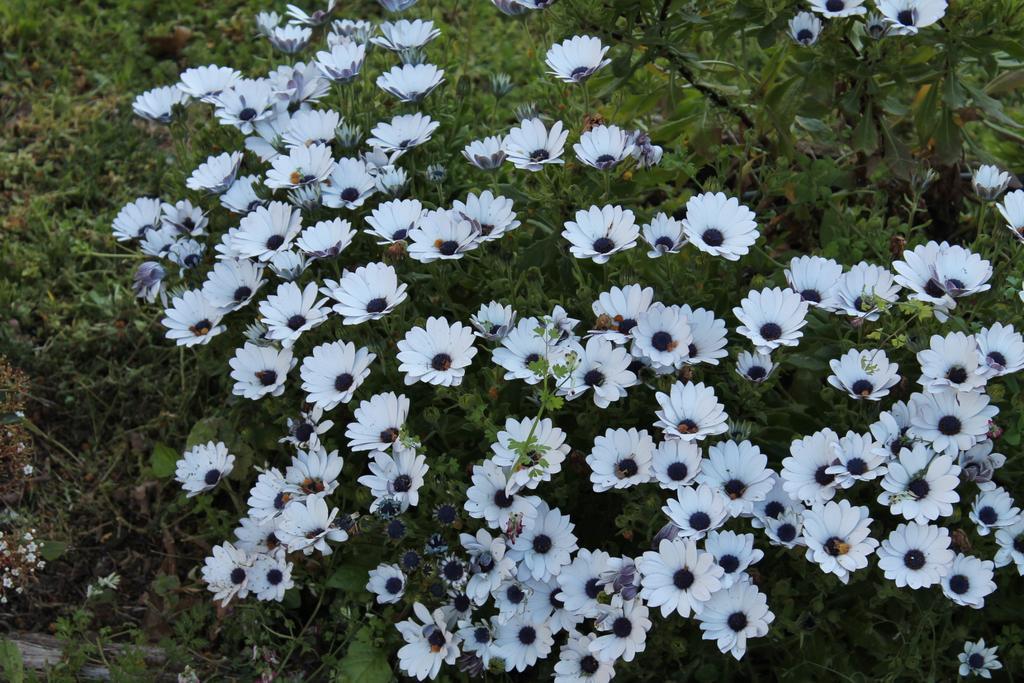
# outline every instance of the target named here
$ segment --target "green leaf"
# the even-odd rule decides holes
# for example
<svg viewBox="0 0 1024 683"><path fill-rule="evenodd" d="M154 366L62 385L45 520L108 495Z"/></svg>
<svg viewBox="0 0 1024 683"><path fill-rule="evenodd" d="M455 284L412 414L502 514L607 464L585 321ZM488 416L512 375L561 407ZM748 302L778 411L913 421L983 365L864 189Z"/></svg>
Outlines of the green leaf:
<svg viewBox="0 0 1024 683"><path fill-rule="evenodd" d="M374 645L372 632L369 627L364 627L357 632L354 639L349 645L347 652L340 662L337 670L339 683L388 683L393 679L393 675L386 652L380 649Z"/></svg>
<svg viewBox="0 0 1024 683"><path fill-rule="evenodd" d="M186 448L191 448L196 445L219 440L218 434L224 422L221 418L205 418L195 423L186 440Z"/></svg>
<svg viewBox="0 0 1024 683"><path fill-rule="evenodd" d="M990 95L995 95L1012 91L1024 86L1024 69L1016 69L1018 70L1007 71L994 78L985 88L985 92Z"/></svg>
<svg viewBox="0 0 1024 683"><path fill-rule="evenodd" d="M158 441L154 446L151 457L150 465L154 476L158 478L166 478L172 476L176 470L176 464L179 458L178 452L167 445Z"/></svg>
<svg viewBox="0 0 1024 683"><path fill-rule="evenodd" d="M860 121L853 132L852 139L852 145L855 150L870 154L878 147L878 137L873 112L873 105L869 104Z"/></svg>
<svg viewBox="0 0 1024 683"><path fill-rule="evenodd" d="M48 561L53 561L59 558L67 549L67 542L51 540L42 541L41 554L44 559Z"/></svg>
<svg viewBox="0 0 1024 683"><path fill-rule="evenodd" d="M0 640L0 670L4 675L4 680L14 683L21 683L25 680L23 659L19 649L11 640Z"/></svg>

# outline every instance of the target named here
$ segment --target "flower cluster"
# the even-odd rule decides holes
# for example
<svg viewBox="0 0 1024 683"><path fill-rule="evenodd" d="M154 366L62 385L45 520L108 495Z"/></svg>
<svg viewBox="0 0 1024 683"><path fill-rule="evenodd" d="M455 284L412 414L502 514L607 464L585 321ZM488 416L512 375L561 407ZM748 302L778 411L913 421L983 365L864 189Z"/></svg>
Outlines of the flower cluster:
<svg viewBox="0 0 1024 683"><path fill-rule="evenodd" d="M292 56L321 40L315 59L279 67L260 79L215 65L186 70L178 84L146 92L134 103L137 114L155 122L171 122L180 105L205 104L217 121L243 139L242 148L211 156L193 171L186 184L212 206L142 197L124 207L113 223L114 236L152 256L135 273L137 296L164 304L166 337L185 347L206 345L246 314L244 340L226 363L237 398L266 402L298 386L305 400L280 438L294 451L287 466L260 468L234 539L214 547L201 575L222 605L236 598L282 601L304 556L327 556L358 533L362 514L383 523L391 540L403 539L438 456L412 419L419 407L402 389L419 384L453 391L473 372L524 384L537 398L497 427L486 456L470 465L464 500L435 508L434 519L447 528L463 513L472 521L455 543L440 533L369 572L366 588L380 605L409 604L413 616L398 623L400 668L420 681L457 662L464 671L524 671L553 655L556 680L607 679L644 649L655 609L663 619L692 619L704 638L739 660L752 640L770 633L770 587L754 580L751 568L765 556L757 541L797 554L844 584L873 563L900 589L937 588L955 605L982 609L997 568L1013 564L1024 575L1024 516L995 476L1007 458L993 450L997 408L987 390L1024 367L1024 336L1003 322L935 334L916 351L915 366L891 360L892 337L870 336L829 361L832 400L869 409L916 379L918 390L846 434L825 428L791 439L788 455L778 460L738 429L738 404L727 411L707 369L722 365L753 388L771 381L813 327L869 328L902 309L943 324L992 286L993 264L968 247L931 240L884 264L801 255L780 266L771 280L733 297L731 311L703 309L636 280L610 285L576 309L516 310L517 301L482 301L469 319L433 314L390 339L397 309L416 297L420 276L483 253L500 253L502 239L524 228L526 210L494 187L432 206L425 195L408 196L418 180L409 159L441 130L441 122L416 109L445 83L445 70L425 61L440 30L430 20L370 22L332 19L333 5L323 13L260 14L258 28L275 49ZM762 218L738 196L702 190L673 215L657 211L645 224L632 209L616 204L577 206L560 227L568 270L599 269L642 243L655 264L684 257L726 266L760 249ZM578 448L595 496L640 486L662 495L662 517L648 549L620 555L582 546L570 513L547 495L557 479L577 476L566 464ZM465 145L461 154L475 171L560 173L572 127L529 112L516 125ZM640 172L659 165L665 154L642 130L601 123L585 126L573 143L575 162L585 173ZM373 50L402 63L381 70L373 83L405 112L373 125L368 138L321 102L365 80ZM552 46L544 59L551 75L572 88L611 63L599 38L575 36ZM212 441L189 449L175 474L189 498L217 488L236 463L227 443ZM943 17L945 1L877 2L879 34L912 35ZM821 19L865 15L862 0L816 0L789 25L795 41L808 46L817 40ZM570 443L557 418L589 398L610 425L587 443ZM969 554L943 525L963 507L980 536L994 535L999 550L992 559ZM1010 182L998 169L981 168L972 180L980 200L994 203ZM961 655L961 673L998 668L982 640ZM998 207L1016 235L1024 234L1024 192L1017 191ZM616 424L615 404L627 401L649 405L647 425ZM366 455L361 493L341 477L345 462ZM346 261L358 242L378 244L379 260ZM542 4L494 0L506 15L544 8ZM369 493L367 510L344 510L333 503L345 486L347 504ZM214 201L233 216L227 229L215 236ZM371 395L363 385L384 375L397 385ZM359 325L388 343L350 341ZM215 262L200 286L188 287L210 255ZM336 430L332 417L351 403L351 420ZM348 452L330 448L343 426ZM427 179L440 184L445 173L432 166ZM166 286L176 268L182 286ZM730 340L744 345L730 359ZM389 12L412 4L386 2ZM878 508L853 501L866 495Z"/></svg>
<svg viewBox="0 0 1024 683"><path fill-rule="evenodd" d="M47 565L41 555L39 543L36 539L36 528L20 528L16 526L5 531L0 530L0 604L7 604L11 597L22 593L35 579L36 573Z"/></svg>

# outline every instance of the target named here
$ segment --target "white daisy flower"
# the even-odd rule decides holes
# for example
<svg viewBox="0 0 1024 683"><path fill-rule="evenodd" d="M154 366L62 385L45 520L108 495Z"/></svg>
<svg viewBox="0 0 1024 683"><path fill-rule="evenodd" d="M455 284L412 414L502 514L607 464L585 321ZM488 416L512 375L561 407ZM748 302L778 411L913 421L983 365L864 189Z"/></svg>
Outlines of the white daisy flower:
<svg viewBox="0 0 1024 683"><path fill-rule="evenodd" d="M826 469L826 473L836 476L837 485L844 489L849 488L858 481L869 481L885 474L887 458L884 450L880 449L870 434L860 434L850 431L831 446L836 460Z"/></svg>
<svg viewBox="0 0 1024 683"><path fill-rule="evenodd" d="M1014 563L1020 575L1024 577L1024 516L1010 526L997 529L995 538L999 547L994 559L995 565L1001 567Z"/></svg>
<svg viewBox="0 0 1024 683"><path fill-rule="evenodd" d="M371 38L371 42L394 52L400 52L413 48L421 48L429 42L440 35L440 30L434 27L433 21L416 19L411 21L403 19L393 22L382 22L379 27L382 35Z"/></svg>
<svg viewBox="0 0 1024 683"><path fill-rule="evenodd" d="M661 509L678 529L678 538L702 539L709 531L719 528L729 517L728 505L729 499L704 483L695 488L685 487L678 489L676 498L670 498Z"/></svg>
<svg viewBox="0 0 1024 683"><path fill-rule="evenodd" d="M932 304L935 308L936 317L943 321L948 317L948 313L956 304L952 296L944 286L936 270L937 264L943 251L950 248L946 241L941 244L931 241L903 253L903 259L894 261L893 268L897 274L894 279L897 284L914 292L907 298Z"/></svg>
<svg viewBox="0 0 1024 683"><path fill-rule="evenodd" d="M465 253L478 247L480 243L477 238L479 234L469 220L464 219L450 210L440 209L430 211L423 215L416 226L408 234L409 244L409 256L422 263L429 263L439 260L456 260L462 258Z"/></svg>
<svg viewBox="0 0 1024 683"><path fill-rule="evenodd" d="M960 468L950 455L936 454L924 444L915 444L912 449L904 448L895 460L889 463L886 475L882 482L883 491L878 498L879 503L889 506L892 513L922 524L953 514L953 504L961 499L955 490L959 483Z"/></svg>
<svg viewBox="0 0 1024 683"><path fill-rule="evenodd" d="M716 563L712 555L698 549L696 542L688 540L662 540L656 551L645 552L637 562L637 568L641 576L641 588L640 596L650 607L659 607L663 617L669 617L674 611L682 617L689 617L692 612L699 612L702 605L710 599L711 595L722 588L720 579L724 572Z"/></svg>
<svg viewBox="0 0 1024 683"><path fill-rule="evenodd" d="M406 64L401 66L395 66L389 71L378 76L376 83L378 87L397 98L402 102L419 102L424 98L444 81L444 71L431 64Z"/></svg>
<svg viewBox="0 0 1024 683"><path fill-rule="evenodd" d="M987 380L983 371L980 372L976 338L961 332L952 332L945 336L933 335L930 340L930 348L918 352L917 358L923 372L918 381L926 392L933 393L982 391Z"/></svg>
<svg viewBox="0 0 1024 683"><path fill-rule="evenodd" d="M313 104L318 102L330 92L331 84L327 79L323 78L314 61L308 63L298 62L293 65L284 64L279 66L267 76L274 91L279 110L287 107L291 109L306 108Z"/></svg>
<svg viewBox="0 0 1024 683"><path fill-rule="evenodd" d="M790 549L806 545L803 534L804 513L791 510L786 510L775 518L764 518L763 523L763 528L770 544Z"/></svg>
<svg viewBox="0 0 1024 683"><path fill-rule="evenodd" d="M226 152L215 156L211 156L194 170L186 182L186 186L190 189L198 191L205 191L212 194L220 194L229 189L234 182L243 157L242 152Z"/></svg>
<svg viewBox="0 0 1024 683"><path fill-rule="evenodd" d="M236 214L244 215L253 211L258 207L264 205L264 200L259 197L255 191L254 186L260 180L259 176L253 175L238 177L230 188L220 196L220 202L223 207Z"/></svg>
<svg viewBox="0 0 1024 683"><path fill-rule="evenodd" d="M653 476L662 489L677 490L694 482L700 471L702 461L699 447L695 443L678 439L664 440L657 445L653 453L651 467Z"/></svg>
<svg viewBox="0 0 1024 683"><path fill-rule="evenodd" d="M511 129L502 142L502 146L508 160L519 170L540 171L546 164L564 164L562 157L568 133L561 121L556 121L549 131L538 117L520 122L519 126Z"/></svg>
<svg viewBox="0 0 1024 683"><path fill-rule="evenodd" d="M166 305L166 294L164 290L164 279L168 273L158 262L146 261L140 264L133 275L132 290L137 297L145 300L149 303L153 303L160 296L162 304Z"/></svg>
<svg viewBox="0 0 1024 683"><path fill-rule="evenodd" d="M981 165L974 172L972 176L972 186L976 194L985 201L994 201L1006 190L1012 179L1010 174L993 165Z"/></svg>
<svg viewBox="0 0 1024 683"><path fill-rule="evenodd" d="M235 597L244 598L249 594L249 578L254 559L246 552L237 548L228 541L212 547L212 555L207 557L201 571L203 579L207 584L208 590L214 593L213 601L219 601L223 608Z"/></svg>
<svg viewBox="0 0 1024 683"><path fill-rule="evenodd" d="M191 237L199 237L205 235L209 221L202 209L194 205L188 200L182 200L173 204L169 203L163 203L161 209L162 213L160 225L173 227L181 235Z"/></svg>
<svg viewBox="0 0 1024 683"><path fill-rule="evenodd" d="M477 351L473 345L474 336L471 328L458 322L449 324L446 318L428 317L424 327L413 327L398 344L399 371L405 374L405 384L410 385L420 381L430 384L446 386L457 386L461 384L466 369L470 364Z"/></svg>
<svg viewBox="0 0 1024 683"><path fill-rule="evenodd" d="M531 385L540 383L552 366L561 360L565 350L555 346L543 334L542 323L533 317L520 319L514 328L501 340L501 345L492 350L492 360L507 371L503 378L507 380L520 379ZM549 366L544 372L538 372L533 366L540 361L546 360Z"/></svg>
<svg viewBox="0 0 1024 683"><path fill-rule="evenodd" d="M637 377L629 368L633 359L624 348L614 346L608 341L599 337L593 337L587 341L586 345L578 354L578 361L572 369L567 384L559 388L558 393L572 400L591 390L595 404L600 408L606 408L613 402L625 397L627 388L637 383Z"/></svg>
<svg viewBox="0 0 1024 683"><path fill-rule="evenodd" d="M627 600L615 599L606 613L599 618L596 624L598 630L606 633L594 639L588 646L591 652L601 662L613 662L621 658L625 662L631 662L638 653L643 652L646 647L646 635L652 626L648 609L641 600Z"/></svg>
<svg viewBox="0 0 1024 683"><path fill-rule="evenodd" d="M828 18L837 18L861 15L865 14L867 10L864 6L864 0L809 0L811 10Z"/></svg>
<svg viewBox="0 0 1024 683"><path fill-rule="evenodd" d="M720 192L698 194L689 199L686 206L686 217L682 222L684 232L689 241L701 251L731 261L736 261L749 252L749 247L755 243L759 235L754 213L735 198Z"/></svg>
<svg viewBox="0 0 1024 683"><path fill-rule="evenodd" d="M497 441L490 446L494 454L492 459L495 464L506 469L510 486L515 487L535 488L543 481L550 481L553 475L561 471L561 465L571 450L569 445L565 444L565 433L546 418L538 421L533 418L525 418L520 421L510 417L505 420L504 429L497 433ZM528 449L523 456L518 449Z"/></svg>
<svg viewBox="0 0 1024 683"><path fill-rule="evenodd" d="M294 494L293 499L301 499L306 496L319 494L328 495L334 492L338 486L338 480L344 463L337 450L327 452L321 445L307 452L299 450L293 458L285 473L286 490Z"/></svg>
<svg viewBox="0 0 1024 683"><path fill-rule="evenodd" d="M973 674L986 678L991 678L991 671L1002 669L1002 664L996 656L997 647L986 648L984 639L980 639L976 642L965 641L964 650L958 657L960 664L958 671L959 675L965 677Z"/></svg>
<svg viewBox="0 0 1024 683"><path fill-rule="evenodd" d="M335 42L328 51L320 51L316 53L315 65L324 78L335 83L348 83L356 78L360 73L366 57L366 45L353 41L351 42Z"/></svg>
<svg viewBox="0 0 1024 683"><path fill-rule="evenodd" d="M272 117L256 122L253 126L254 135L245 138L244 143L246 149L255 154L264 162L273 162L285 149L283 138L284 133L290 126L291 114L284 110Z"/></svg>
<svg viewBox="0 0 1024 683"><path fill-rule="evenodd" d="M751 582L736 582L731 586L712 594L711 598L704 604L697 616L704 640L714 640L722 654L729 653L737 660L741 660L746 651L748 639L765 636L775 616L769 609L766 596L759 591Z"/></svg>
<svg viewBox="0 0 1024 683"><path fill-rule="evenodd" d="M576 536L572 533L575 526L567 515L562 515L558 508L549 508L546 502L539 500L536 506L536 512L527 522L523 530L508 549L507 556L518 564L519 579L524 580L530 577L542 581L546 581L559 573L564 566L570 563L572 553L577 550Z"/></svg>
<svg viewBox="0 0 1024 683"><path fill-rule="evenodd" d="M465 508L470 517L484 520L490 528L503 531L516 526L531 518L535 515L539 497L519 495L519 486L510 484L507 471L491 460L484 460L482 464L473 466L471 478L472 483L466 493Z"/></svg>
<svg viewBox="0 0 1024 683"><path fill-rule="evenodd" d="M355 233L349 221L338 218L328 220L324 220L304 229L295 241L296 246L311 258L335 258L351 244Z"/></svg>
<svg viewBox="0 0 1024 683"><path fill-rule="evenodd" d="M997 208L1005 220L1007 229L1011 231L1016 239L1024 241L1024 190L1019 189L1006 194L1002 203L997 204Z"/></svg>
<svg viewBox="0 0 1024 683"><path fill-rule="evenodd" d="M376 595L376 603L381 604L391 604L399 602L404 595L406 586L406 576L398 565L382 563L369 572L369 580L366 586L367 591Z"/></svg>
<svg viewBox="0 0 1024 683"><path fill-rule="evenodd" d="M453 202L451 213L471 223L478 234L477 241L482 242L498 239L508 232L519 227L520 223L516 218L516 214L513 210L513 201L503 196L496 197L487 189L478 196L472 193L468 195L465 203L457 200Z"/></svg>
<svg viewBox="0 0 1024 683"><path fill-rule="evenodd" d="M755 503L764 499L773 487L772 471L767 467L768 459L757 446L746 440L739 443L730 440L712 445L708 452L708 458L702 461L696 482L706 485L727 499L726 506L729 514L734 517L751 513Z"/></svg>
<svg viewBox="0 0 1024 683"><path fill-rule="evenodd" d="M657 420L655 426L664 429L666 439L681 439L687 441L702 440L708 437L726 432L728 428L726 421L728 417L722 404L718 402L713 388L702 383L698 384L675 382L670 389L669 395L659 391L655 396L661 410L656 411Z"/></svg>
<svg viewBox="0 0 1024 683"><path fill-rule="evenodd" d="M284 202L274 201L265 206L261 206L242 218L239 224L239 230L231 236L231 248L241 257L269 261L275 254L288 249L301 229L301 212Z"/></svg>
<svg viewBox="0 0 1024 683"><path fill-rule="evenodd" d="M404 151L425 143L430 140L433 132L441 125L426 115L418 112L414 114L394 116L389 122L380 122L371 129L371 137L365 141L371 147L378 147L387 152Z"/></svg>
<svg viewBox="0 0 1024 683"><path fill-rule="evenodd" d="M547 624L554 635L563 631L571 632L583 621L583 617L566 610L561 597L561 589L558 583L558 577L553 577L546 582L541 582L533 580L527 582L530 592L526 605L525 614L530 618Z"/></svg>
<svg viewBox="0 0 1024 683"><path fill-rule="evenodd" d="M247 501L249 508L249 516L258 520L276 518L293 498L292 494L286 490L287 484L282 473L276 468L270 468L261 472L257 479L256 483L250 490L250 495Z"/></svg>
<svg viewBox="0 0 1024 683"><path fill-rule="evenodd" d="M265 79L248 79L242 78L234 82L217 96L215 114L222 126L233 126L246 135L253 133L255 124L276 116L276 100L270 82Z"/></svg>
<svg viewBox="0 0 1024 683"><path fill-rule="evenodd" d="M309 260L303 253L292 250L287 250L274 253L269 262L270 269L282 280L293 281L299 278L309 265Z"/></svg>
<svg viewBox="0 0 1024 683"><path fill-rule="evenodd" d="M379 245L385 245L408 239L409 233L418 226L425 213L422 205L418 200L412 199L402 200L396 199L379 204L365 220L371 229L364 231L377 237Z"/></svg>
<svg viewBox="0 0 1024 683"><path fill-rule="evenodd" d="M792 258L784 272L789 288L798 293L808 305L828 311L833 310L836 304L835 290L839 279L843 272L843 267L832 259L805 255Z"/></svg>
<svg viewBox="0 0 1024 683"><path fill-rule="evenodd" d="M649 481L654 445L653 441L646 430L608 428L604 434L596 437L593 449L585 459L592 471L590 477L595 492L626 488Z"/></svg>
<svg viewBox="0 0 1024 683"><path fill-rule="evenodd" d="M677 254L687 241L683 233L683 227L681 222L669 216L663 212L659 212L651 221L642 227L643 238L650 247L647 255L651 258L658 258L665 254Z"/></svg>
<svg viewBox="0 0 1024 683"><path fill-rule="evenodd" d="M792 289L766 288L760 291L751 290L741 302L739 307L733 308L733 312L741 324L736 330L752 341L759 353L766 354L783 346L796 347L803 334L802 329L807 323L808 304Z"/></svg>
<svg viewBox="0 0 1024 683"><path fill-rule="evenodd" d="M705 544L705 550L713 555L717 564L724 570L721 580L724 589L737 583L749 580L746 571L750 566L760 561L764 556L763 551L754 548L754 535L749 533L741 534L726 530L727 531L712 531L708 534Z"/></svg>
<svg viewBox="0 0 1024 683"><path fill-rule="evenodd" d="M460 542L469 554L470 577L466 587L466 593L476 605L482 605L486 603L491 593L497 589L501 582L510 577L515 571L514 563L505 556L507 545L504 536L493 537L484 529L479 529L475 535L460 533Z"/></svg>
<svg viewBox="0 0 1024 683"><path fill-rule="evenodd" d="M284 384L287 374L295 363L290 349L277 349L273 347L246 343L242 348L237 349L229 364L232 369L231 376L235 381L232 393L252 400L259 399L266 395L279 396L284 393Z"/></svg>
<svg viewBox="0 0 1024 683"><path fill-rule="evenodd" d="M526 584L513 578L509 578L501 583L492 593L494 604L499 613L493 618L495 625L503 623L514 616L525 611L529 589Z"/></svg>
<svg viewBox="0 0 1024 683"><path fill-rule="evenodd" d="M911 420L910 409L904 401L897 401L891 405L889 411L882 411L879 415L879 420L870 426L870 431L877 445L876 447L888 460L898 456L902 449L911 447L916 437L910 434Z"/></svg>
<svg viewBox="0 0 1024 683"><path fill-rule="evenodd" d="M965 451L959 452L958 463L961 468L961 475L965 480L974 482L980 490L986 491L996 489L996 484L992 480L995 472L1006 463L1006 456L999 453L992 453L994 446L992 440L986 440Z"/></svg>
<svg viewBox="0 0 1024 683"><path fill-rule="evenodd" d="M809 12L799 12L789 21L788 26L789 33L793 40L802 46L808 47L816 43L820 35L822 28L822 22L818 17Z"/></svg>
<svg viewBox="0 0 1024 683"><path fill-rule="evenodd" d="M592 206L589 210L576 211L575 221L565 221L562 236L571 243L570 252L577 258L589 258L600 264L606 263L613 254L633 248L639 236L639 227L635 224L633 212L618 206L607 205L603 207Z"/></svg>
<svg viewBox="0 0 1024 683"><path fill-rule="evenodd" d="M989 397L981 393L963 392L938 394L913 394L910 400L911 426L910 435L929 442L936 451L951 454L971 448L985 437L989 430L989 423L999 411L998 407L991 405Z"/></svg>
<svg viewBox="0 0 1024 683"><path fill-rule="evenodd" d="M489 341L499 341L509 334L510 330L514 327L517 315L512 306L502 306L499 302L492 301L486 304L482 304L478 312L470 317L470 322L477 331L476 335Z"/></svg>
<svg viewBox="0 0 1024 683"><path fill-rule="evenodd" d="M1004 325L996 321L992 326L984 328L973 336L977 344L978 367L976 372L987 378L1012 374L1024 369L1024 337L1014 329L1014 325Z"/></svg>
<svg viewBox="0 0 1024 683"><path fill-rule="evenodd" d="M295 586L291 576L293 564L286 559L284 552L264 553L256 555L249 573L248 589L260 600L281 602L284 598L285 593Z"/></svg>
<svg viewBox="0 0 1024 683"><path fill-rule="evenodd" d="M604 46L597 37L577 35L560 43L553 44L547 52L545 61L550 70L548 72L564 82L571 83L579 83L587 79L597 71L610 64L611 60L604 58L609 46Z"/></svg>
<svg viewBox="0 0 1024 683"><path fill-rule="evenodd" d="M858 400L866 399L876 401L889 394L889 390L899 382L898 365L889 361L884 351L879 349L860 350L852 349L840 357L829 362L833 373L827 379L829 384L841 391L845 391L851 398Z"/></svg>
<svg viewBox="0 0 1024 683"><path fill-rule="evenodd" d="M171 245L167 257L172 262L180 267L182 276L188 270L196 267L201 263L203 254L205 253L205 245L197 241L190 238L181 239Z"/></svg>
<svg viewBox="0 0 1024 683"><path fill-rule="evenodd" d="M220 324L224 311L211 303L200 291L188 290L172 299L170 307L165 309L165 316L161 322L167 329L166 337L175 341L178 346L206 345L212 338L226 330L226 326Z"/></svg>
<svg viewBox="0 0 1024 683"><path fill-rule="evenodd" d="M171 120L174 106L179 105L187 105L190 97L176 86L161 86L142 93L135 98L132 105L133 112L140 117L156 123L168 124Z"/></svg>
<svg viewBox="0 0 1024 683"><path fill-rule="evenodd" d="M636 326L639 317L651 308L655 291L649 287L642 287L637 284L631 284L621 288L613 287L608 291L600 294L597 301L593 302L592 309L597 319L593 329L588 334L603 337L616 344L625 344L632 340L632 331Z"/></svg>
<svg viewBox="0 0 1024 683"><path fill-rule="evenodd" d="M317 299L318 289L315 282L310 282L302 289L293 282L286 282L279 285L275 293L259 304L260 319L268 328L267 335L269 339L278 341L286 348L290 348L302 333L320 325L325 322L330 311L325 305L326 299Z"/></svg>
<svg viewBox="0 0 1024 683"><path fill-rule="evenodd" d="M631 330L631 335L634 341L631 352L634 356L647 359L657 368L679 368L688 359L689 351L693 341L690 324L692 312L683 310L680 306L665 306L661 304L655 304L638 316L636 325Z"/></svg>
<svg viewBox="0 0 1024 683"><path fill-rule="evenodd" d="M479 140L472 141L463 148L462 154L470 164L482 170L495 170L503 164L506 158L506 154L503 148L504 138L497 136L490 136Z"/></svg>
<svg viewBox="0 0 1024 683"><path fill-rule="evenodd" d="M384 500L397 501L402 512L418 505L419 499L418 493L424 482L425 475L429 468L426 462L426 456L417 452L414 448L407 447L396 443L390 453L383 451L374 451L369 454L373 458L367 463L372 474L360 476L359 483L369 488L375 498L370 511L374 513Z"/></svg>
<svg viewBox="0 0 1024 683"><path fill-rule="evenodd" d="M559 660L554 667L554 683L609 683L615 674L613 661L602 662L591 654L590 645L597 638L597 634L582 634L571 630L568 640L561 648L559 652Z"/></svg>
<svg viewBox="0 0 1024 683"><path fill-rule="evenodd" d="M869 509L864 506L853 506L846 500L818 503L803 513L803 539L807 547L807 559L816 563L827 573L835 574L844 584L848 582L849 574L868 565L868 558L880 544L869 535L872 520Z"/></svg>
<svg viewBox="0 0 1024 683"><path fill-rule="evenodd" d="M455 634L449 632L443 611L438 609L431 613L422 603L416 602L413 607L416 618L399 622L396 626L406 643L398 651L399 667L405 674L421 681L427 678L434 679L439 672L442 664L454 664L459 655L459 648Z"/></svg>
<svg viewBox="0 0 1024 683"><path fill-rule="evenodd" d="M407 285L399 282L394 268L384 263L370 263L353 271L345 271L339 281L325 280L321 292L338 302L332 309L343 317L343 325L353 325L382 318L405 300Z"/></svg>
<svg viewBox="0 0 1024 683"><path fill-rule="evenodd" d="M175 480L181 483L189 498L213 489L221 480L231 472L236 457L229 453L227 447L224 443L211 441L205 444L198 444L186 451L176 465Z"/></svg>
<svg viewBox="0 0 1024 683"><path fill-rule="evenodd" d="M753 382L760 383L766 381L777 366L772 361L770 355L757 352L741 351L738 355L736 365L736 370L739 375Z"/></svg>
<svg viewBox="0 0 1024 683"><path fill-rule="evenodd" d="M947 7L947 0L877 0L876 6L893 33L900 35L915 35L919 29L929 26L939 21L945 14Z"/></svg>
<svg viewBox="0 0 1024 683"><path fill-rule="evenodd" d="M301 500L293 500L287 504L280 518L277 535L282 544L291 552L302 550L304 555L310 555L316 549L324 556L330 555L333 551L328 542L344 542L348 540L348 533L334 524L339 511L337 507L329 509L322 495L310 495Z"/></svg>
<svg viewBox="0 0 1024 683"><path fill-rule="evenodd" d="M376 182L374 178L368 171L365 163L361 159L343 158L338 160L323 190L323 202L325 206L350 210L360 207L376 190Z"/></svg>
<svg viewBox="0 0 1024 683"><path fill-rule="evenodd" d="M358 408L354 412L355 421L348 424L345 435L349 440L349 449L355 451L382 450L390 448L397 442L408 415L410 404L408 398L403 395L396 395L393 391L374 395L368 400L361 401Z"/></svg>
<svg viewBox="0 0 1024 683"><path fill-rule="evenodd" d="M322 144L291 147L286 154L278 155L272 162L272 167L267 173L263 184L272 189L290 189L323 182L331 175L335 165L330 147Z"/></svg>
<svg viewBox="0 0 1024 683"><path fill-rule="evenodd" d="M279 542L275 534L276 528L276 519L272 517L258 519L251 517L243 517L240 521L240 526L235 529L235 534L238 540L235 544L239 549L251 554L263 553L268 554L280 546Z"/></svg>
<svg viewBox="0 0 1024 683"><path fill-rule="evenodd" d="M970 510L969 517L978 527L978 533L983 536L987 535L996 529L1014 525L1020 520L1021 509L1014 506L1014 500L1007 491L1001 487L996 487L990 490L981 492L975 499Z"/></svg>
<svg viewBox="0 0 1024 683"><path fill-rule="evenodd" d="M495 632L496 652L504 660L506 671L524 671L549 655L553 647L554 641L548 624L543 620L531 618L527 613L515 615L503 623L498 624Z"/></svg>
<svg viewBox="0 0 1024 683"><path fill-rule="evenodd" d="M578 143L574 144L573 148L579 160L588 166L601 170L609 170L622 161L630 157L634 148L631 134L615 126L597 125L582 134Z"/></svg>
<svg viewBox="0 0 1024 683"><path fill-rule="evenodd" d="M218 97L225 90L231 87L242 78L241 73L233 68L214 65L205 65L188 69L180 74L180 82L176 85L182 92L191 97L209 104L217 104Z"/></svg>
<svg viewBox="0 0 1024 683"><path fill-rule="evenodd" d="M802 503L794 498L785 490L783 480L772 471L770 477L773 486L764 499L754 502L752 512L751 523L754 528L764 528L769 521L776 520L786 514L792 514L798 517L802 516L805 509Z"/></svg>
<svg viewBox="0 0 1024 683"><path fill-rule="evenodd" d="M728 356L725 346L727 342L725 322L715 317L713 312L702 308L693 309L688 305L682 305L679 310L687 318L692 338L688 345L688 351L685 363L690 364L707 363L713 365L718 365L718 359Z"/></svg>
<svg viewBox="0 0 1024 683"><path fill-rule="evenodd" d="M140 197L123 206L113 221L112 227L114 236L117 241L122 242L143 238L151 231L155 231L161 226L162 210L162 201L158 198Z"/></svg>
<svg viewBox="0 0 1024 683"><path fill-rule="evenodd" d="M955 554L950 548L951 539L947 529L932 525L910 522L900 524L882 543L877 552L879 558L878 563L886 578L894 581L898 587L909 587L913 589L927 588L938 583L951 572Z"/></svg>
<svg viewBox="0 0 1024 683"><path fill-rule="evenodd" d="M829 501L834 497L838 483L835 475L827 472L835 457L835 450L839 444L839 438L833 430L826 428L809 436L796 439L790 445L790 456L782 460L783 469L780 474L785 491L794 498L809 503Z"/></svg>
<svg viewBox="0 0 1024 683"><path fill-rule="evenodd" d="M860 262L841 275L837 283L835 292L836 300L836 310L846 315L872 321L877 320L881 313L880 306L885 306L894 302L898 299L900 287L896 282L888 269L864 262Z"/></svg>
<svg viewBox="0 0 1024 683"><path fill-rule="evenodd" d="M370 373L370 365L377 355L361 347L357 349L354 343L336 341L317 345L312 351L311 355L303 359L300 372L303 381L302 388L307 394L307 401L325 410L332 410L340 403L348 403L352 398L354 393Z"/></svg>
<svg viewBox="0 0 1024 683"><path fill-rule="evenodd" d="M557 579L562 591L560 595L566 610L586 618L598 617L604 608L598 600L603 590L602 574L609 568L610 556L605 551L593 551L581 547L571 563L560 572Z"/></svg>
<svg viewBox="0 0 1024 683"><path fill-rule="evenodd" d="M958 553L953 561L949 574L942 579L942 588L945 595L956 604L980 609L984 607L985 597L996 590L996 585L993 580L994 572L994 565L992 561Z"/></svg>
<svg viewBox="0 0 1024 683"><path fill-rule="evenodd" d="M284 145L290 148L297 147L309 147L317 145L323 145L330 147L335 138L342 119L339 112L332 110L316 110L311 109L298 111L290 117L288 124L280 136Z"/></svg>
<svg viewBox="0 0 1024 683"><path fill-rule="evenodd" d="M312 28L288 24L289 25L274 27L267 36L267 37L272 46L286 54L292 55L302 50L308 43L312 36Z"/></svg>
<svg viewBox="0 0 1024 683"><path fill-rule="evenodd" d="M287 418L287 424L288 430L287 435L278 440L282 443L286 442L301 448L315 449L320 446L320 437L333 427L334 422L330 420L323 420L323 410L315 406L307 410L300 411L298 418Z"/></svg>

